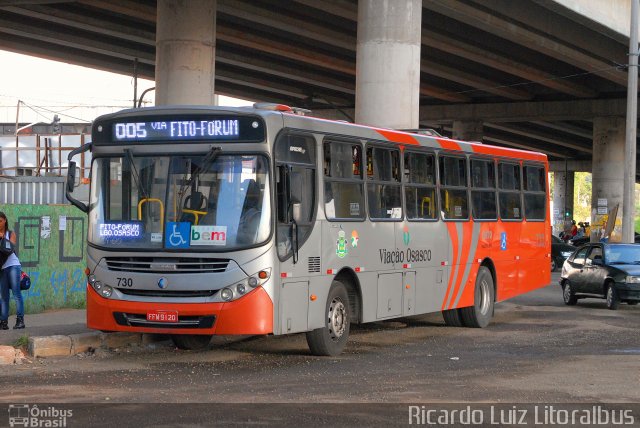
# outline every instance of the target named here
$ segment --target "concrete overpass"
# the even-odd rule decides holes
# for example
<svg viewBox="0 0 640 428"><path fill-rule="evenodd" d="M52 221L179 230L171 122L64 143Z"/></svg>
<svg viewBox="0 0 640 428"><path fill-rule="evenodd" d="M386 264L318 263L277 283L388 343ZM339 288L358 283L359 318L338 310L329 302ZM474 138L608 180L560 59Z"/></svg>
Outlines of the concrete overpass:
<svg viewBox="0 0 640 428"><path fill-rule="evenodd" d="M187 1L167 1L100 0L0 0L0 48L18 52L152 79L188 71L158 66L156 47L172 42L181 31L212 50L210 73L215 75L215 91L220 94L307 107L326 116L353 118L358 115L357 92L362 97L372 91L358 91L358 78L375 63L390 67L395 62L394 51L370 48L382 19L394 28L389 32L419 34L416 45L419 58L406 69L416 68L417 84L410 97L417 99L416 117L419 125L433 127L448 136L546 152L552 160L591 161L595 155L605 182L608 169L617 162L615 156L624 146L630 0L537 0L521 1L499 0L333 0L251 1L247 0ZM416 32L401 11L392 9L400 4L419 8ZM598 196L614 193L614 199L620 199L617 181L598 190ZM196 20L210 25L211 35L198 34ZM191 10L179 18L178 8ZM207 59L193 58L205 68ZM400 110L390 103L388 112ZM172 28L182 22L182 29Z"/></svg>
<svg viewBox="0 0 640 428"><path fill-rule="evenodd" d="M491 0L425 0L422 4L420 78L420 123L451 134L455 120L483 120L482 136L487 142L525 147L545 152L555 159L591 159L593 118L598 114L624 115L627 75L629 0L599 1L595 0L527 1ZM317 111L335 107L351 113L355 106L355 89L358 5L356 0L309 0L279 1L217 0L215 54L215 91L220 94L307 107ZM128 74L134 74L134 60L138 60L137 72L142 77L155 79L157 6L154 0L73 1L51 0L0 0L0 48L27 54ZM548 105L559 106L571 114L550 115ZM593 99L615 110L593 107Z"/></svg>

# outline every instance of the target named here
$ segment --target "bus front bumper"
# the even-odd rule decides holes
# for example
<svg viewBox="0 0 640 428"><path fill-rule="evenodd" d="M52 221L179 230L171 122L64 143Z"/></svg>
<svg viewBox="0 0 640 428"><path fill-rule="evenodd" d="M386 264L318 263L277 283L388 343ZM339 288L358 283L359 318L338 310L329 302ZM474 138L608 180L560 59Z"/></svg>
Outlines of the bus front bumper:
<svg viewBox="0 0 640 428"><path fill-rule="evenodd" d="M172 303L152 302L146 303L107 299L97 294L91 286L87 286L87 327L103 331L118 331L163 334L242 335L256 335L271 334L273 330L273 303L264 289L260 287L235 301L223 303ZM147 314L156 311L177 311L178 322L159 322L147 320Z"/></svg>

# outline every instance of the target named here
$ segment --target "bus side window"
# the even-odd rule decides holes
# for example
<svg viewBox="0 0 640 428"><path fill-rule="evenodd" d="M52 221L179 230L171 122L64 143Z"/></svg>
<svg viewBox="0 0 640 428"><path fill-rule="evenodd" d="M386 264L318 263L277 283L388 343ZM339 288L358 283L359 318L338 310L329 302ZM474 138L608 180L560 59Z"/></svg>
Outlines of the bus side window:
<svg viewBox="0 0 640 428"><path fill-rule="evenodd" d="M371 175L367 174L369 179L367 185L369 215L371 219L390 220L400 220L403 218L402 201L402 195L400 179L400 152L396 149L374 147L367 147L367 162L372 165Z"/></svg>
<svg viewBox="0 0 640 428"><path fill-rule="evenodd" d="M440 180L441 187L440 192L442 211L444 219L451 220L469 220L469 215L468 202L466 158L457 156L440 156L439 160Z"/></svg>
<svg viewBox="0 0 640 428"><path fill-rule="evenodd" d="M328 220L364 220L364 196L362 178L362 146L358 143L329 140L325 140L323 146L325 170L324 177L324 201L325 215ZM366 170L369 171L369 165Z"/></svg>
<svg viewBox="0 0 640 428"><path fill-rule="evenodd" d="M490 159L471 159L471 167L472 187L471 192L472 214L474 219L483 220L497 219L496 192L495 169L494 161Z"/></svg>
<svg viewBox="0 0 640 428"><path fill-rule="evenodd" d="M504 220L516 220L518 221L522 219L521 198L521 180L520 165L516 163L500 162L498 166L499 206L500 217Z"/></svg>
<svg viewBox="0 0 640 428"><path fill-rule="evenodd" d="M546 206L546 184L544 167L540 166L525 165L523 168L524 172L524 177L526 178L523 195L524 203L525 216L527 220L545 220L547 211Z"/></svg>
<svg viewBox="0 0 640 428"><path fill-rule="evenodd" d="M404 188L406 208L406 215L408 220L437 220L436 213L435 178L435 158L433 154L405 152L404 157Z"/></svg>

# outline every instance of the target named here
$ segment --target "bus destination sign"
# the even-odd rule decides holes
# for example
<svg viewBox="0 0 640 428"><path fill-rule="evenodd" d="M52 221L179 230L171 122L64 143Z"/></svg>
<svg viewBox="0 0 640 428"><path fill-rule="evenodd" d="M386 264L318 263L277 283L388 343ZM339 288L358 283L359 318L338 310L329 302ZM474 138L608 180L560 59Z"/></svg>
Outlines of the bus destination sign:
<svg viewBox="0 0 640 428"><path fill-rule="evenodd" d="M112 122L112 142L135 142L188 141L259 141L263 139L264 133L262 122L255 118L245 117L237 117L233 118L225 117L201 117L170 120L145 121L125 122Z"/></svg>

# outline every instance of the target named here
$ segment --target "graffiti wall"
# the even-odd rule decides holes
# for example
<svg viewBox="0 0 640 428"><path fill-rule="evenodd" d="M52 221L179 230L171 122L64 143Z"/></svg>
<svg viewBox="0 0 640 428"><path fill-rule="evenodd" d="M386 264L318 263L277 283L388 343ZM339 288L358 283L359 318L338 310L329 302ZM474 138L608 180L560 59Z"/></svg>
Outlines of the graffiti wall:
<svg viewBox="0 0 640 428"><path fill-rule="evenodd" d="M86 266L85 259L87 216L74 207L67 205L5 205L0 208L8 217L11 230L15 231L17 236L17 253L22 265L22 270L30 274L32 286L28 291L23 291L26 313L35 313L54 308L85 308L86 277L83 272ZM12 313L16 312L12 298Z"/></svg>

